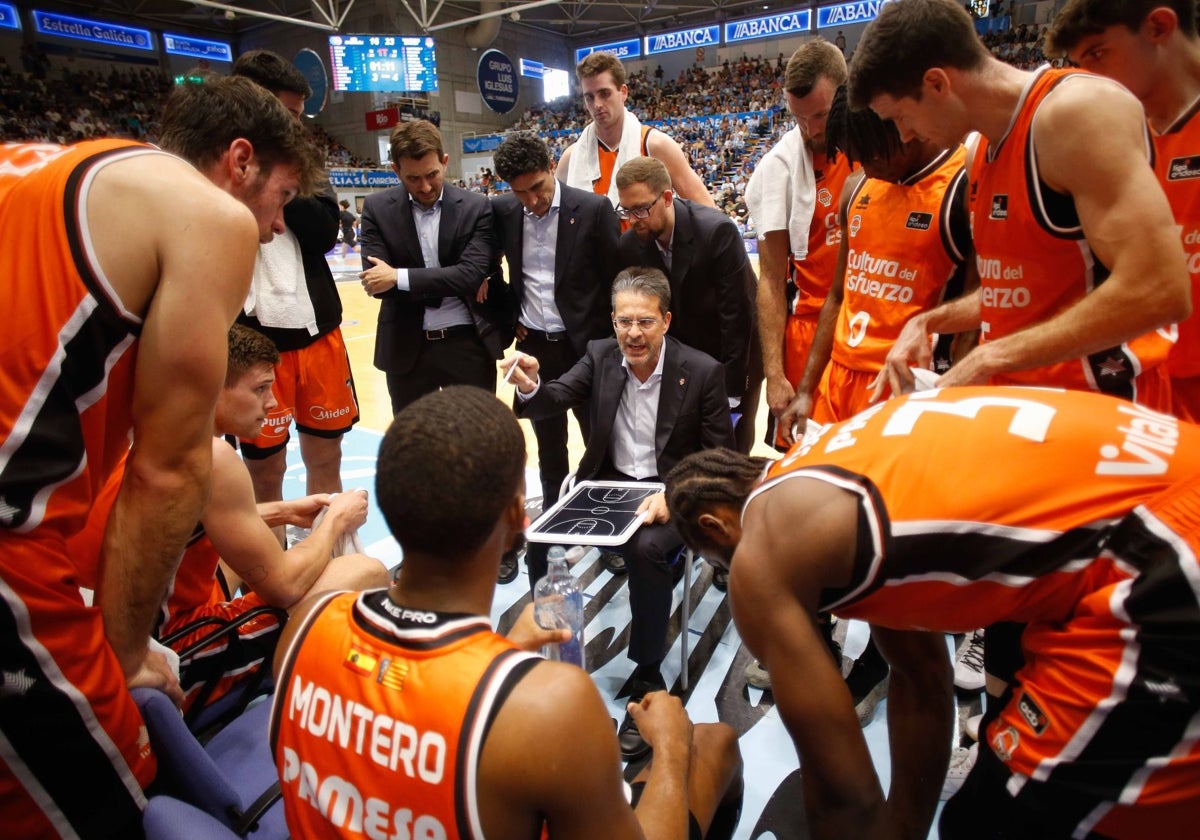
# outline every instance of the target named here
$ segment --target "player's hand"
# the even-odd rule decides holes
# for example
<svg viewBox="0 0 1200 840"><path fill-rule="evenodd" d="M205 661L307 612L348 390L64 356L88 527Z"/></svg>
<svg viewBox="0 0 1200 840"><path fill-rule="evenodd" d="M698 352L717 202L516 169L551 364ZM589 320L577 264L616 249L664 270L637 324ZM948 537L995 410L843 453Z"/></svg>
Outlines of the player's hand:
<svg viewBox="0 0 1200 840"><path fill-rule="evenodd" d="M330 511L329 515L337 524L339 535L358 529L366 522L368 512L367 493L364 489L352 489L333 495L329 505Z"/></svg>
<svg viewBox="0 0 1200 840"><path fill-rule="evenodd" d="M520 393L528 394L534 391L538 383L538 372L541 366L536 358L518 351L500 361L499 365L503 380L513 384Z"/></svg>
<svg viewBox="0 0 1200 840"><path fill-rule="evenodd" d="M139 687L155 688L164 692L177 706L181 706L184 698L179 682L162 653L147 649L145 657L131 675L127 677L127 687L131 689Z"/></svg>
<svg viewBox="0 0 1200 840"><path fill-rule="evenodd" d="M476 294L476 302L481 304L486 303L488 297L489 283L488 278L485 276Z"/></svg>
<svg viewBox="0 0 1200 840"><path fill-rule="evenodd" d="M377 257L368 256L367 260L372 264L371 268L362 271L358 275L367 294L375 296L394 288L397 284L397 274L396 269Z"/></svg>
<svg viewBox="0 0 1200 840"><path fill-rule="evenodd" d="M690 750L692 731L692 724L680 699L664 691L655 691L645 695L640 703L628 703L627 710L637 724L638 729L645 741L661 756L661 750Z"/></svg>
<svg viewBox="0 0 1200 840"><path fill-rule="evenodd" d="M810 394L798 393L792 401L784 410L780 416L778 434L789 447L798 439L797 435L802 436L812 412L812 399Z"/></svg>
<svg viewBox="0 0 1200 840"><path fill-rule="evenodd" d="M795 390L785 375L767 376L766 393L768 408L775 417L779 418L783 412L796 396Z"/></svg>
<svg viewBox="0 0 1200 840"><path fill-rule="evenodd" d="M935 387L942 388L987 384L993 374L1005 369L993 361L993 354L997 348L988 343L976 347L954 365L936 381Z"/></svg>
<svg viewBox="0 0 1200 840"><path fill-rule="evenodd" d="M314 519L330 502L333 498L331 494L313 494L286 503L286 514L287 524L293 525L303 528L311 528Z"/></svg>
<svg viewBox="0 0 1200 840"><path fill-rule="evenodd" d="M928 334L925 317L917 315L907 321L888 353L883 366L871 386L870 402L873 403L886 396L897 396L911 392L915 386L910 367L930 368L932 360L933 337Z"/></svg>
<svg viewBox="0 0 1200 840"><path fill-rule="evenodd" d="M670 516L664 492L660 491L644 499L637 510L638 515L645 514L644 524L663 523L669 521Z"/></svg>
<svg viewBox="0 0 1200 840"><path fill-rule="evenodd" d="M545 629L538 625L534 618L534 604L530 603L521 612L506 637L510 641L523 650L537 653L544 645L561 643L570 641L572 634L569 628Z"/></svg>
<svg viewBox="0 0 1200 840"><path fill-rule="evenodd" d="M517 342L524 342L528 336L528 329L525 325L518 322L515 327L515 337Z"/></svg>

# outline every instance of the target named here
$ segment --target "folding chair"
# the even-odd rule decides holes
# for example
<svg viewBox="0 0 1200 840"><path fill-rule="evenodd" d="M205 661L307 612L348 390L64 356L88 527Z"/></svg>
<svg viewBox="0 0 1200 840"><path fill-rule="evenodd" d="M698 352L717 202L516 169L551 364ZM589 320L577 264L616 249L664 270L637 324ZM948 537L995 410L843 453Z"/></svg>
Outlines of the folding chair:
<svg viewBox="0 0 1200 840"><path fill-rule="evenodd" d="M217 628L179 652L181 666L203 670L205 683L191 704L184 718L189 729L198 734L206 733L219 728L242 713L255 697L272 692L273 688L270 655L266 656L251 675L242 680L227 693L210 703L209 699L218 686L230 663L241 663L248 659L239 652L248 644L261 644L272 635L276 640L287 620L286 610L264 605L249 610L230 620L214 616L198 619L161 638L161 643L170 646L207 627ZM239 628L263 616L275 616L278 627L252 640L242 638ZM226 649L211 657L199 657L205 650L220 643L226 643Z"/></svg>
<svg viewBox="0 0 1200 840"><path fill-rule="evenodd" d="M186 726L179 711L168 697L158 689L138 688L131 691L147 726L152 746L158 758L159 770L153 791L177 798L199 809L240 837L271 840L289 837L279 791L280 783L268 742L270 703L263 702L240 715L203 746Z"/></svg>
<svg viewBox="0 0 1200 840"><path fill-rule="evenodd" d="M147 840L195 840L200 837L209 840L236 840L239 836L221 822L195 806L169 796L161 795L150 798L143 813L143 827Z"/></svg>

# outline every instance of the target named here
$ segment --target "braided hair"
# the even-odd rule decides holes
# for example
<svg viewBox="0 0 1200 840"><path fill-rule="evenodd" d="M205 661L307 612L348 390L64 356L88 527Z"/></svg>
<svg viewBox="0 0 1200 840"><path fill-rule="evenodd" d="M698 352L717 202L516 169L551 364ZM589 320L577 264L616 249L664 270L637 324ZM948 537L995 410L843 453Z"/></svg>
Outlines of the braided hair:
<svg viewBox="0 0 1200 840"><path fill-rule="evenodd" d="M845 85L840 85L836 91L832 101L826 126L826 142L828 159L835 160L838 152L845 153L851 163L891 158L903 145L894 123L880 118L869 108L854 111L850 106Z"/></svg>
<svg viewBox="0 0 1200 840"><path fill-rule="evenodd" d="M716 448L693 453L680 461L666 476L666 498L672 521L686 543L695 550L703 538L697 523L700 515L715 505L730 505L739 510L761 477L768 460L760 457L751 457L726 448Z"/></svg>

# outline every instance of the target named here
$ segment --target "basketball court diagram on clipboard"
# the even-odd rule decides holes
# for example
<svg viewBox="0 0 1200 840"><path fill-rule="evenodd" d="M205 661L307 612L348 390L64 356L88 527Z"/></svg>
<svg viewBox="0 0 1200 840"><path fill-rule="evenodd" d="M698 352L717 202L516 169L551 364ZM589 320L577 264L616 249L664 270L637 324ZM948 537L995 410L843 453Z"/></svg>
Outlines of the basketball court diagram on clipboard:
<svg viewBox="0 0 1200 840"><path fill-rule="evenodd" d="M621 482L585 481L580 483L527 528L526 537L532 542L613 546L623 544L642 523L643 518L636 513L645 499L663 490L665 485L655 482Z"/></svg>

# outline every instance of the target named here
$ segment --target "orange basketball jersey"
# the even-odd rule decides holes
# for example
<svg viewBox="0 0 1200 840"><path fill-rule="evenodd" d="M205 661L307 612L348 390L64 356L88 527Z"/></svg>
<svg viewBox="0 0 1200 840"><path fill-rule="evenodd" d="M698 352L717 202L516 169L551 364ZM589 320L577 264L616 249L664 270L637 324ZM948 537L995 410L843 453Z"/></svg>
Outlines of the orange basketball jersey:
<svg viewBox="0 0 1200 840"><path fill-rule="evenodd" d="M802 260L791 259L791 279L795 289L791 310L792 315L816 319L833 282L842 235L838 220L838 201L847 178L853 170L846 156L841 154L832 163L824 154L813 153L813 162L816 193L813 220L810 228L807 256Z"/></svg>
<svg viewBox="0 0 1200 840"><path fill-rule="evenodd" d="M1177 223L1180 227L1184 249L1187 255L1193 301L1200 300L1200 115L1199 100L1165 132L1154 137L1155 153L1155 170L1167 196ZM1177 343L1170 353L1169 370L1173 378L1200 377L1200 320L1194 315L1178 325L1179 333Z"/></svg>
<svg viewBox="0 0 1200 840"><path fill-rule="evenodd" d="M1029 388L966 387L922 392L881 403L797 445L769 471L754 496L782 481L802 477L829 482L860 496L863 514L855 576L843 590L825 592L821 608L891 627L963 632L1001 620L1030 621L1066 616L1082 593L1103 573L1095 560L1107 525L1137 505L1200 471L1200 428L1125 401L1091 393Z"/></svg>
<svg viewBox="0 0 1200 840"><path fill-rule="evenodd" d="M963 265L970 241L957 241L950 224L953 202L962 200L965 150L961 145L956 150L944 152L901 184L867 177L861 180L847 203L845 226L848 242L843 304L838 315L831 360L853 370L872 372L880 370L891 347L908 319L941 303L949 281Z"/></svg>
<svg viewBox="0 0 1200 840"><path fill-rule="evenodd" d="M479 759L487 729L508 691L539 658L522 652L493 632L483 616L442 614L402 608L391 601L384 589L368 593L333 593L318 605L288 650L272 714L271 743L280 772L287 821L293 836L310 838L380 836L479 838L483 836L475 791Z"/></svg>
<svg viewBox="0 0 1200 840"><path fill-rule="evenodd" d="M85 210L93 177L106 163L132 155L160 153L144 145L121 140L96 140L69 147L30 144L0 147L0 225L11 231L36 231L36 239L12 243L0 253L0 311L5 312L6 336L0 390L0 526L24 533L46 525L65 535L80 529L86 519L92 497L129 446L133 353L142 318L126 310L97 263L87 227Z"/></svg>
<svg viewBox="0 0 1200 840"><path fill-rule="evenodd" d="M618 149L609 150L602 143L597 143L597 147L599 162L600 177L593 184L593 192L600 195L607 195L615 172ZM640 155L644 157L649 156L648 149L648 137L653 126L643 125L641 131Z"/></svg>
<svg viewBox="0 0 1200 840"><path fill-rule="evenodd" d="M982 341L999 339L1048 319L1077 302L1106 279L1110 270L1098 261L1087 244L1071 197L1051 190L1040 178L1033 149L1032 126L1040 104L1057 85L1093 76L1045 67L1036 74L1024 94L1008 134L994 147L982 138L970 174L971 222L980 280ZM1073 361L1003 375L995 384L1055 385L1074 389L1100 391L1147 404L1161 410L1169 410L1164 368L1173 340L1165 331L1146 334L1122 345L1103 350Z"/></svg>

